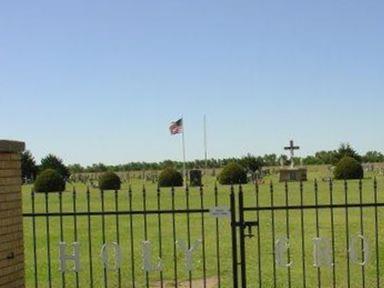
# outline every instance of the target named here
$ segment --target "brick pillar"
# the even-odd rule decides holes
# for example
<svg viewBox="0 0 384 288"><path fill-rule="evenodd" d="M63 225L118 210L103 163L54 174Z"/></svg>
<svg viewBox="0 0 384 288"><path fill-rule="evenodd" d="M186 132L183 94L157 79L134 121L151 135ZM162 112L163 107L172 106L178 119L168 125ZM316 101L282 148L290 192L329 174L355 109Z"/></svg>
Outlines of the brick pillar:
<svg viewBox="0 0 384 288"><path fill-rule="evenodd" d="M25 146L23 142L0 140L0 288L6 288L25 287L24 280L24 262L23 239L22 197L21 196L21 160L20 153L24 150Z"/></svg>

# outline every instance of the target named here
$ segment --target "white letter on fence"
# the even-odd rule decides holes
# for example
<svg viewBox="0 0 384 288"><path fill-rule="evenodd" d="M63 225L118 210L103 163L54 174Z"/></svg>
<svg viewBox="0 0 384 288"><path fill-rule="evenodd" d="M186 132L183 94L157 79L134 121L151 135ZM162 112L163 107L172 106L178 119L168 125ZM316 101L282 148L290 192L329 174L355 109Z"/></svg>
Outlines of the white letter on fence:
<svg viewBox="0 0 384 288"><path fill-rule="evenodd" d="M332 255L331 248L331 243L329 239L320 238L316 237L317 238L313 238L314 249L313 252L314 263L314 267L319 268L324 266L325 267L332 267L333 265Z"/></svg>
<svg viewBox="0 0 384 288"><path fill-rule="evenodd" d="M159 258L158 262L155 266L152 262L152 253L151 242L149 241L144 241L142 242L143 260L143 267L145 272L162 271L163 269L163 267L162 260Z"/></svg>
<svg viewBox="0 0 384 288"><path fill-rule="evenodd" d="M181 240L176 242L180 248L181 249L182 249L185 255L185 263L186 271L189 272L193 270L193 261L192 254L202 242L201 240L197 240L189 249L185 241Z"/></svg>
<svg viewBox="0 0 384 288"><path fill-rule="evenodd" d="M116 271L120 268L121 264L121 249L117 242L112 242L110 243L106 243L102 246L101 251L101 256L104 268L108 269L110 271ZM113 250L114 254L114 264L113 262L111 267L109 260L109 252L110 246Z"/></svg>
<svg viewBox="0 0 384 288"><path fill-rule="evenodd" d="M368 263L369 259L369 245L367 241L364 237L364 236L359 234L359 235L352 236L350 239L350 247L349 251L350 255L350 259L352 262L357 264L361 266L365 266ZM362 246L362 250L360 250L361 254L360 253L361 257L358 254L355 247L359 245ZM362 261L358 261L360 260L360 258L363 258Z"/></svg>
<svg viewBox="0 0 384 288"><path fill-rule="evenodd" d="M288 261L283 259L287 259L287 256L285 256L286 253L290 247L289 241L286 237L282 237L282 238L277 239L275 243L275 254L276 252L275 258L276 264L281 267L289 267L292 265L292 261L288 263Z"/></svg>
<svg viewBox="0 0 384 288"><path fill-rule="evenodd" d="M59 255L60 265L59 269L61 273L70 272L79 272L80 270L80 254L79 243L75 242L71 244L73 252L73 254L69 255L66 254L66 250L67 246L66 242L60 242L59 245ZM67 269L66 264L67 260L68 262L69 260L74 262L74 265L72 269Z"/></svg>

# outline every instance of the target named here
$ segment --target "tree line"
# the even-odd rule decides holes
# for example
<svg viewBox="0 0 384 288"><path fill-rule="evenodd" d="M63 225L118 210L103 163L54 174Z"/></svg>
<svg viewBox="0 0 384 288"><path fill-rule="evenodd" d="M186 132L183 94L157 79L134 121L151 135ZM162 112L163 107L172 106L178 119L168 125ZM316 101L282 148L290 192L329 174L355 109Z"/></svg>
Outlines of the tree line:
<svg viewBox="0 0 384 288"><path fill-rule="evenodd" d="M62 159L54 155L50 154L43 158L38 165L30 151L25 151L22 155L22 175L23 179L34 179L39 172L49 168L57 170L64 178L68 178L70 174L81 173L88 173L112 171L116 172L127 171L152 170L160 170L170 166L179 169L183 169L183 162L177 161L167 160L159 162L132 162L124 164L112 165L106 165L102 163L98 163L88 166L83 166L79 164L65 165ZM211 169L221 168L229 163L234 162L243 166L247 171L253 173L263 167L281 166L281 164L288 165L290 161L286 155L266 154L263 156L257 156L248 154L242 157L224 158L220 159L196 160L186 162L186 169L202 169L206 168ZM306 157L294 159L296 165L320 165L324 164L331 165L335 165L345 156L351 157L362 163L373 163L384 162L384 154L377 151L370 151L363 155L359 155L349 144L341 144L338 149L327 151L320 151Z"/></svg>

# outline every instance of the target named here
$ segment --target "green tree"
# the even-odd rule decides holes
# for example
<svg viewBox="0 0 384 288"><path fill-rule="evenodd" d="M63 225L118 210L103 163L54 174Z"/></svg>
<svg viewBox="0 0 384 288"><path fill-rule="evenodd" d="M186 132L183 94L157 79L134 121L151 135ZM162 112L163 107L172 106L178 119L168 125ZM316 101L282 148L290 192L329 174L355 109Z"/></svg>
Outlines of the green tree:
<svg viewBox="0 0 384 288"><path fill-rule="evenodd" d="M68 168L64 165L63 160L52 154L50 154L41 160L40 171L43 171L47 169L53 169L55 170L65 179L69 178L70 174L70 172Z"/></svg>
<svg viewBox="0 0 384 288"><path fill-rule="evenodd" d="M279 165L278 160L278 158L276 154L265 154L263 157L263 161L265 164L265 166L274 166Z"/></svg>
<svg viewBox="0 0 384 288"><path fill-rule="evenodd" d="M22 175L22 179L35 179L36 177L37 172L37 168L35 160L31 152L27 150L23 152L21 156L21 165Z"/></svg>
<svg viewBox="0 0 384 288"><path fill-rule="evenodd" d="M303 163L306 165L319 165L324 163L318 158L314 156L308 156L303 159Z"/></svg>
<svg viewBox="0 0 384 288"><path fill-rule="evenodd" d="M353 158L359 162L363 161L362 160L362 157L352 148L350 144L346 143L342 143L336 152L333 161L334 159L333 164L335 165L340 162L340 160L344 158L345 157L349 157Z"/></svg>
<svg viewBox="0 0 384 288"><path fill-rule="evenodd" d="M261 157L256 157L248 153L248 154L240 159L239 164L245 168L247 172L254 174L257 170L259 170L263 167L264 163L263 158Z"/></svg>
<svg viewBox="0 0 384 288"><path fill-rule="evenodd" d="M333 164L335 163L336 151L320 151L315 153L315 159L316 157L319 161L319 164Z"/></svg>
<svg viewBox="0 0 384 288"><path fill-rule="evenodd" d="M363 162L368 163L373 163L384 162L384 154L380 153L382 152L374 151L368 151L362 158Z"/></svg>
<svg viewBox="0 0 384 288"><path fill-rule="evenodd" d="M160 167L163 169L170 168L174 168L179 165L175 164L177 163L171 160L164 160L164 161L160 163Z"/></svg>
<svg viewBox="0 0 384 288"><path fill-rule="evenodd" d="M71 164L73 165L68 165L68 168L71 174L81 173L85 171L85 169L79 164Z"/></svg>
<svg viewBox="0 0 384 288"><path fill-rule="evenodd" d="M89 168L93 171L91 172L104 172L108 171L108 167L105 164L101 163L96 163L98 164L94 164Z"/></svg>

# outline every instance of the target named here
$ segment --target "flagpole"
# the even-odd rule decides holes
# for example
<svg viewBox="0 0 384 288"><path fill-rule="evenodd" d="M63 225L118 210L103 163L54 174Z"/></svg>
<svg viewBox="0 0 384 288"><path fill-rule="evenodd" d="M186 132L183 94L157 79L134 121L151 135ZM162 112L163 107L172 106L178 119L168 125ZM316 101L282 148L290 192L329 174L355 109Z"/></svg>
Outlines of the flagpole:
<svg viewBox="0 0 384 288"><path fill-rule="evenodd" d="M205 165L205 174L204 172L205 176L207 173L207 161L208 163L207 158L207 138L206 121L206 116L204 113L204 149Z"/></svg>
<svg viewBox="0 0 384 288"><path fill-rule="evenodd" d="M182 143L183 159L183 166L184 182L184 186L188 185L187 184L187 180L186 163L186 156L185 141L184 130L185 132L184 119L182 118L183 123L182 134Z"/></svg>

